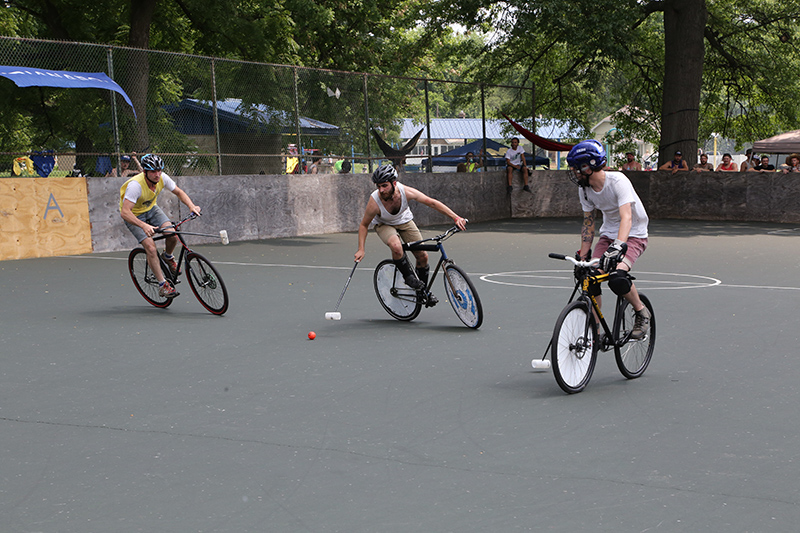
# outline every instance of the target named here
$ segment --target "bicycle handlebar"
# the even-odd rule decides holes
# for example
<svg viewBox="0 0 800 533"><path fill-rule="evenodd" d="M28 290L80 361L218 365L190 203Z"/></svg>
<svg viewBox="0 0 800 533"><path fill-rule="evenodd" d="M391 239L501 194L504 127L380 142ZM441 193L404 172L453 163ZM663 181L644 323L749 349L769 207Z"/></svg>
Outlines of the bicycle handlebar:
<svg viewBox="0 0 800 533"><path fill-rule="evenodd" d="M554 259L565 260L571 262L574 266L579 267L589 268L598 266L600 262L600 258L595 258L588 261L582 261L578 260L573 257L564 255L562 254L550 253L549 257Z"/></svg>
<svg viewBox="0 0 800 533"><path fill-rule="evenodd" d="M441 242L449 238L454 234L461 231L457 226L453 226L443 233L439 235L429 238L407 243L409 247L432 241ZM468 223L468 218L464 220Z"/></svg>
<svg viewBox="0 0 800 533"><path fill-rule="evenodd" d="M189 220L192 220L201 215L191 212L190 214L178 222L174 223L170 226L168 226L161 228L156 228L155 233L162 233L166 230L173 229L178 229L180 225L184 223Z"/></svg>

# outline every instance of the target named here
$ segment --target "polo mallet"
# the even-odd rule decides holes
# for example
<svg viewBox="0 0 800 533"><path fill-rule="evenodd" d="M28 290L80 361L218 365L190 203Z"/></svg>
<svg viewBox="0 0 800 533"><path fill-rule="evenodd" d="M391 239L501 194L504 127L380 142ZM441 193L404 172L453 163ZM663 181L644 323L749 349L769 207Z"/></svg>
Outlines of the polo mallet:
<svg viewBox="0 0 800 533"><path fill-rule="evenodd" d="M545 371L551 368L551 361L546 358L548 350L549 351L552 344L552 337L547 347L544 354L542 359L534 359L530 362L534 371Z"/></svg>
<svg viewBox="0 0 800 533"><path fill-rule="evenodd" d="M358 265L358 261L356 261L352 269L345 285L340 296L335 308L334 312L325 312L325 319L330 320L341 320L341 313L337 310L347 289L354 273Z"/></svg>

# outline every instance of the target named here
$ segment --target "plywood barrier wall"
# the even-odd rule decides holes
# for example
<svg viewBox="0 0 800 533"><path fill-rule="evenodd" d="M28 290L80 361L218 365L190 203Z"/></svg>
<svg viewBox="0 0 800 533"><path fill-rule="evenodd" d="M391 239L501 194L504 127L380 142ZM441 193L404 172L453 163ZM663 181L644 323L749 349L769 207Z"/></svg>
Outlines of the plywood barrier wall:
<svg viewBox="0 0 800 533"><path fill-rule="evenodd" d="M85 178L0 178L0 260L63 255L72 255L92 252L91 230Z"/></svg>

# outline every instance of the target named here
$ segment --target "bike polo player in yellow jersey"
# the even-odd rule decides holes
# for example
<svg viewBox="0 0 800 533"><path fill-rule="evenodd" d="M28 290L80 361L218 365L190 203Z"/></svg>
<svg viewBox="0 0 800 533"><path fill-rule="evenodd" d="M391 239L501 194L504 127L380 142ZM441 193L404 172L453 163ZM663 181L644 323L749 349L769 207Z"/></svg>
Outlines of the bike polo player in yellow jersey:
<svg viewBox="0 0 800 533"><path fill-rule="evenodd" d="M416 261L416 277L402 248L402 244L422 240L422 235L413 220L413 215L408 205L410 199L428 206L453 219L459 230L466 230L466 219L459 216L443 203L426 195L415 189L397 182L398 173L391 164L381 166L373 172L372 179L378 189L370 195L358 232L358 247L354 260L359 263L365 255L365 243L369 228L373 226L383 242L390 248L393 262L404 278L405 283L413 289L419 291L425 289L429 274L428 256L426 251L413 251ZM437 301L433 295L428 296L428 306L433 306Z"/></svg>
<svg viewBox="0 0 800 533"><path fill-rule="evenodd" d="M155 243L152 238L156 229L171 225L170 220L155 203L160 193L164 188L170 191L195 214L200 215L201 208L195 205L186 193L177 186L173 179L163 172L164 164L159 155L147 154L140 159L143 171L127 180L120 189L120 213L128 228L145 250L148 264L159 282L159 294L163 297L173 298L179 294L173 286L167 281L161 268ZM177 264L172 254L178 242L177 238L173 236L165 238L165 250L163 257L174 273L177 269Z"/></svg>

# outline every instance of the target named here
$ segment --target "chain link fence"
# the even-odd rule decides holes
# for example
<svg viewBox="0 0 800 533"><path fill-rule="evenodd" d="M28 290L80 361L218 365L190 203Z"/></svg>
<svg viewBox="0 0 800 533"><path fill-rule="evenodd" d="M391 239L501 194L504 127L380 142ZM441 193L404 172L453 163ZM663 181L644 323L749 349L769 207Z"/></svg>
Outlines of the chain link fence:
<svg viewBox="0 0 800 533"><path fill-rule="evenodd" d="M422 156L406 164L406 171L431 171L431 157L483 137L487 120L501 118L501 112L532 118L534 103L531 88L487 86L471 83L366 74L230 60L113 46L0 37L0 65L23 68L106 74L121 86L133 104L132 109L120 94L102 89L73 89L46 87L19 88L11 81L0 77L0 106L4 120L0 122L0 176L11 174L14 160L44 151L53 153L57 165L53 175L105 175L118 165L121 155L150 152L161 154L171 175L226 175L304 173L315 167L320 172L369 172L386 157L377 144L375 134L397 149L409 140L401 135L403 124L409 121L424 132L414 152ZM428 135L435 120L461 116L484 121L470 137L440 138ZM510 125L504 125L502 138L513 135ZM521 122L534 130L531 118Z"/></svg>

